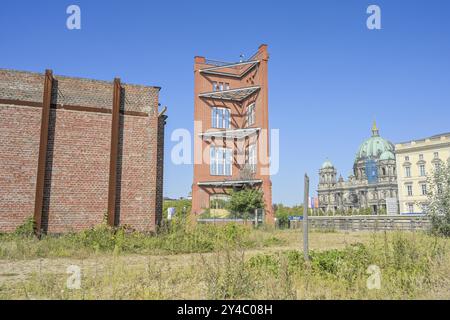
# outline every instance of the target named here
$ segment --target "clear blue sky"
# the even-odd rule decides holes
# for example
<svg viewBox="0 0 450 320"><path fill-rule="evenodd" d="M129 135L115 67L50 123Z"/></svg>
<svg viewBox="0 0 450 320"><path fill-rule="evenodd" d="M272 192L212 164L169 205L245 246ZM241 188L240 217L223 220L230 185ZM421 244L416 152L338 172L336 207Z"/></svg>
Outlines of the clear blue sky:
<svg viewBox="0 0 450 320"><path fill-rule="evenodd" d="M316 0L302 1L77 1L16 1L3 0L0 9L0 67L40 72L50 67L56 74L110 80L119 75L124 82L161 86L161 104L169 106L166 136L165 195L173 197L186 196L192 184L192 166L174 166L170 160L170 133L177 128L193 129L193 56L198 55L227 61L239 59L239 54L251 55L261 43L268 43L270 52L269 79L270 127L280 129L280 171L273 179L273 201L290 205L301 202L303 173L308 172L312 179L312 192L316 190L318 169L326 157L330 158L345 178L351 170L354 156L360 143L369 136L372 120L377 119L383 137L395 142L428 136L450 130L450 2L446 0L373 1L357 0L335 1ZM66 7L71 4L80 5L82 13L82 30L70 32L66 27ZM366 9L371 4L380 5L382 14L382 30L371 31L366 28Z"/></svg>

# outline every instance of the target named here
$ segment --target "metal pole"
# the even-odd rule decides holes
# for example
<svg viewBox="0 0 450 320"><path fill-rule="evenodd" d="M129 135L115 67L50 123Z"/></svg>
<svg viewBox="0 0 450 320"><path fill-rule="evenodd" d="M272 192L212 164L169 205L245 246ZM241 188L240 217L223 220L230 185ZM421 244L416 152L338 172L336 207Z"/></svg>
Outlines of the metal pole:
<svg viewBox="0 0 450 320"><path fill-rule="evenodd" d="M304 257L305 261L309 261L309 257L308 228L308 209L309 187L309 178L307 174L305 174L304 183L304 188L303 219L303 245Z"/></svg>

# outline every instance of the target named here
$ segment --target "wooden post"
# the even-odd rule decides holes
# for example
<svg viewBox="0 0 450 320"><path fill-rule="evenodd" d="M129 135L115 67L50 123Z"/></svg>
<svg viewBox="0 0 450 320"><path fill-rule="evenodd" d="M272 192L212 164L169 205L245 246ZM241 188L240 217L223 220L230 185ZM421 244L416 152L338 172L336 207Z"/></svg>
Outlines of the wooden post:
<svg viewBox="0 0 450 320"><path fill-rule="evenodd" d="M116 196L117 174L118 149L119 145L119 136L120 114L121 87L120 78L114 79L113 102L112 114L111 137L110 159L109 178L108 201L108 211L107 222L109 226L113 227L115 226L116 204Z"/></svg>
<svg viewBox="0 0 450 320"><path fill-rule="evenodd" d="M304 182L304 202L303 207L304 205L303 212L303 245L304 257L305 261L309 261L309 251L308 224L308 209L309 187L309 178L306 173L305 175Z"/></svg>
<svg viewBox="0 0 450 320"><path fill-rule="evenodd" d="M40 237L42 229L42 216L44 195L45 177L47 157L48 137L52 91L53 75L51 70L46 70L45 74L44 83L43 101L41 117L40 140L36 186L35 198L34 217L34 230L36 235Z"/></svg>

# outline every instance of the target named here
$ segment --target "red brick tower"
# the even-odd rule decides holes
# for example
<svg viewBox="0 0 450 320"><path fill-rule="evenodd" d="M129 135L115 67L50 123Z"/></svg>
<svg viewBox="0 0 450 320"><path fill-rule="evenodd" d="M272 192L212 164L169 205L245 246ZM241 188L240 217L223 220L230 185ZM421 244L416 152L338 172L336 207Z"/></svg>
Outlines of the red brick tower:
<svg viewBox="0 0 450 320"><path fill-rule="evenodd" d="M200 214L207 208L220 210L221 205L226 201L231 190L239 190L245 187L261 189L264 194L266 222L273 222L272 197L269 167L268 82L268 58L267 45L261 45L258 50L250 59L232 63L228 63L208 60L203 57L195 57L194 66L195 87L194 92L194 173L192 189L192 210L194 214Z"/></svg>

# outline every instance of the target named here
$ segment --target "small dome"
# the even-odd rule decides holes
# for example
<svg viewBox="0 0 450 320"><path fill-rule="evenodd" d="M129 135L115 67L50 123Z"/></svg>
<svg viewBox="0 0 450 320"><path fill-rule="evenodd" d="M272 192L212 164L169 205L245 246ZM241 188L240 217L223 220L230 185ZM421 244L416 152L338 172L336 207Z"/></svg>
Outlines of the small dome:
<svg viewBox="0 0 450 320"><path fill-rule="evenodd" d="M328 160L326 160L323 164L321 168L323 169L334 168L333 164Z"/></svg>
<svg viewBox="0 0 450 320"><path fill-rule="evenodd" d="M379 160L383 161L390 160L395 160L395 156L393 152L389 151L386 151L382 153Z"/></svg>

